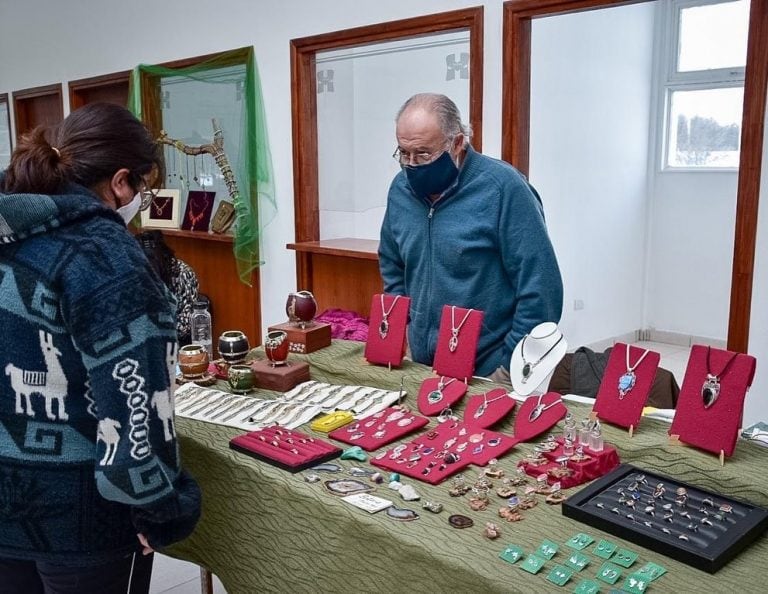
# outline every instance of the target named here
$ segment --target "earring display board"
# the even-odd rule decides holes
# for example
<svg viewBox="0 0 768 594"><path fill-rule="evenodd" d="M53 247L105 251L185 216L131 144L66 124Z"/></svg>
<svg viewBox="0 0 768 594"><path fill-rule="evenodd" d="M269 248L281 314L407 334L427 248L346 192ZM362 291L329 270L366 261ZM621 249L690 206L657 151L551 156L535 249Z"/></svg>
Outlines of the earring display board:
<svg viewBox="0 0 768 594"><path fill-rule="evenodd" d="M691 350L673 421L669 431L669 435L677 435L681 441L713 453L731 456L735 448L742 419L746 393L754 378L757 361L752 356L695 344Z"/></svg>
<svg viewBox="0 0 768 594"><path fill-rule="evenodd" d="M474 374L476 354L484 314L481 310L466 309L451 305L444 305L440 322L436 352L433 365L435 372L441 375L468 380Z"/></svg>
<svg viewBox="0 0 768 594"><path fill-rule="evenodd" d="M279 427L270 427L232 438L229 443L230 448L288 471L294 473L336 458L341 454L342 450L324 441L300 432L287 430Z"/></svg>
<svg viewBox="0 0 768 594"><path fill-rule="evenodd" d="M419 429L429 422L427 418L416 415L398 407L390 407L366 418L335 430L329 434L330 438L354 445L358 445L363 449L368 451L375 450Z"/></svg>
<svg viewBox="0 0 768 594"><path fill-rule="evenodd" d="M524 396L530 395L543 385L567 351L567 342L557 325L552 322L546 322L536 326L515 346L510 361L510 380L517 394Z"/></svg>
<svg viewBox="0 0 768 594"><path fill-rule="evenodd" d="M488 392L472 396L468 401L465 409L464 416L465 423L474 426L484 428L490 427L499 422L510 414L515 407L517 402L505 388L496 388Z"/></svg>
<svg viewBox="0 0 768 594"><path fill-rule="evenodd" d="M642 411L650 392L661 358L659 353L622 343L616 343L611 351L596 398L593 410L601 420L623 427L638 426L642 416Z"/></svg>
<svg viewBox="0 0 768 594"><path fill-rule="evenodd" d="M651 473L623 463L616 470L569 497L563 504L562 514L707 572L715 573L759 537L768 527L768 510L748 503L698 488L664 475Z"/></svg>
<svg viewBox="0 0 768 594"><path fill-rule="evenodd" d="M406 347L406 330L409 316L410 298L402 295L387 295L383 294L374 294L371 302L369 330L365 349L365 359L372 363L397 367L401 366Z"/></svg>
<svg viewBox="0 0 768 594"><path fill-rule="evenodd" d="M208 231L212 214L215 197L215 192L203 191L189 191L188 194L186 207L181 229L191 231Z"/></svg>

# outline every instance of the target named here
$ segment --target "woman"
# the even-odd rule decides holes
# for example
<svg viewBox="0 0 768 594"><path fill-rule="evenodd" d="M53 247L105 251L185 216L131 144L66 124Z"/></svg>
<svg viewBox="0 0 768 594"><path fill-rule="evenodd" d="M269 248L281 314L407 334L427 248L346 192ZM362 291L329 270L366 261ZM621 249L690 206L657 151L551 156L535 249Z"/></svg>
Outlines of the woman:
<svg viewBox="0 0 768 594"><path fill-rule="evenodd" d="M144 252L154 269L175 297L177 303L176 312L177 320L176 325L179 346L190 344L191 336L191 330L190 319L194 304L199 295L199 282L194 270L186 263L176 257L173 251L165 242L161 232L155 230L144 232L136 236Z"/></svg>
<svg viewBox="0 0 768 594"><path fill-rule="evenodd" d="M0 175L0 327L4 332L0 354L0 502L0 590L13 593L60 592L105 594L148 591L152 551L190 535L200 514L200 494L196 483L181 470L173 420L173 387L177 353L174 308L168 292L125 226L143 205L149 205L153 180L162 179L160 153L145 127L122 107L93 103L74 112L60 124L49 129L37 128L21 140L5 173Z"/></svg>

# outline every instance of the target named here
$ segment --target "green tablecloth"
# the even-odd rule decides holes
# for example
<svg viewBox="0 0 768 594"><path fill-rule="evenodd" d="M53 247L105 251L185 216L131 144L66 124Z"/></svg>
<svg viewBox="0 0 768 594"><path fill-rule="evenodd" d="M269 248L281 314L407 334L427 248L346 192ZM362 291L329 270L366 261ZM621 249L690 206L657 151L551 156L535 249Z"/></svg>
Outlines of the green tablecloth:
<svg viewBox="0 0 768 594"><path fill-rule="evenodd" d="M498 558L507 544L515 544L532 553L546 537L564 546L564 542L580 530L596 538L607 538L640 554L633 571L649 560L665 566L669 572L651 586L650 592L694 592L704 588L712 592L765 592L766 586L762 579L768 557L768 536L764 536L713 576L565 517L558 506L540 505L524 513L524 520L510 525L496 516L503 499L496 498L485 512L472 512L465 498L449 497L450 479L442 485L431 486L405 478L426 500L443 502L445 511L436 515L421 509L421 502L405 503L383 484L373 492L419 512L420 520L399 523L381 513L368 514L327 493L321 483L305 483L303 473L293 474L228 449L228 440L242 431L182 418L176 419L183 462L200 483L204 495L203 514L199 526L189 539L172 547L169 554L198 563L216 573L229 593L282 592L571 592L581 578L593 579L602 561L585 550L593 562L562 589L546 581L546 574L567 555L562 551L535 577ZM668 445L666 423L645 419L631 440L624 430L604 425L605 441L617 447L622 461L726 495L768 506L768 451L752 443L739 443L734 456L721 468L717 457L683 446ZM403 377L409 404L414 408L419 385L432 371L423 365L406 362L401 369L391 370L366 364L361 343L334 341L332 346L302 358L310 362L312 379L334 383L368 385L397 390ZM457 512L474 518L475 527L459 530L450 527L446 518ZM502 458L500 466L510 472L529 446L522 444ZM501 537L493 542L482 536L483 525L490 520L501 527ZM587 416L589 406L567 403L577 419ZM468 392L481 393L491 388L489 384L474 380ZM322 474L323 481L349 475ZM500 430L511 433L511 422L503 423ZM364 464L341 461L345 468ZM477 469L471 466L467 478L473 478Z"/></svg>

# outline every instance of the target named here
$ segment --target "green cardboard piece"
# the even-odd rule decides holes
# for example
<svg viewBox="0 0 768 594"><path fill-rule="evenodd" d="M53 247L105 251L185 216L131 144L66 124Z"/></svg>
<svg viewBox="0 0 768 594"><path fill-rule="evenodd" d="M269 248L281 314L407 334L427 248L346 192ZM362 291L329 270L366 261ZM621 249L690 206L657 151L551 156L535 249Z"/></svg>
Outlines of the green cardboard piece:
<svg viewBox="0 0 768 594"><path fill-rule="evenodd" d="M652 562L648 562L636 572L638 574L644 577L647 577L651 582L657 579L667 572L667 571L664 567Z"/></svg>
<svg viewBox="0 0 768 594"><path fill-rule="evenodd" d="M499 554L500 558L512 564L516 563L520 559L523 557L524 553L523 549L515 545L509 545Z"/></svg>
<svg viewBox="0 0 768 594"><path fill-rule="evenodd" d="M620 578L622 573L620 567L609 562L605 562L600 568L596 577L600 580L612 585L616 583Z"/></svg>
<svg viewBox="0 0 768 594"><path fill-rule="evenodd" d="M600 588L599 583L593 580L582 580L577 586L575 590L574 589L574 594L597 594L600 592Z"/></svg>
<svg viewBox="0 0 768 594"><path fill-rule="evenodd" d="M601 539L595 546L592 552L597 556L603 559L610 559L614 552L617 548L617 545L607 540Z"/></svg>
<svg viewBox="0 0 768 594"><path fill-rule="evenodd" d="M583 533L578 533L570 538L566 543L566 545L577 550L582 550L594 542L593 538L587 534Z"/></svg>
<svg viewBox="0 0 768 594"><path fill-rule="evenodd" d="M567 566L577 571L583 570L591 561L589 557L575 550L564 563Z"/></svg>
<svg viewBox="0 0 768 594"><path fill-rule="evenodd" d="M638 554L632 551L622 548L620 548L615 551L613 556L611 559L612 562L625 568L629 568L634 564L638 557Z"/></svg>
<svg viewBox="0 0 768 594"><path fill-rule="evenodd" d="M539 572L546 562L547 561L533 554L526 556L524 561L519 567L524 570L532 574L535 574Z"/></svg>
<svg viewBox="0 0 768 594"><path fill-rule="evenodd" d="M622 587L623 590L632 594L643 594L650 584L650 580L646 577L636 572L627 577Z"/></svg>
<svg viewBox="0 0 768 594"><path fill-rule="evenodd" d="M548 540L544 540L536 552L536 554L549 560L552 559L557 552L559 548L557 544L552 541Z"/></svg>

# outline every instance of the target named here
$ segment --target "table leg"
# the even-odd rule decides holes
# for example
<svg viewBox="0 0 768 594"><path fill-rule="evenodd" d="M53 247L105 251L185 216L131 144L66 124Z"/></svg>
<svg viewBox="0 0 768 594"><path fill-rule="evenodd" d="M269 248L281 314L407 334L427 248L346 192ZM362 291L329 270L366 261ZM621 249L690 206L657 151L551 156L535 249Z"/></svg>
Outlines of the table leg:
<svg viewBox="0 0 768 594"><path fill-rule="evenodd" d="M212 573L208 570L206 568L200 567L201 589L201 594L213 594L213 586Z"/></svg>

